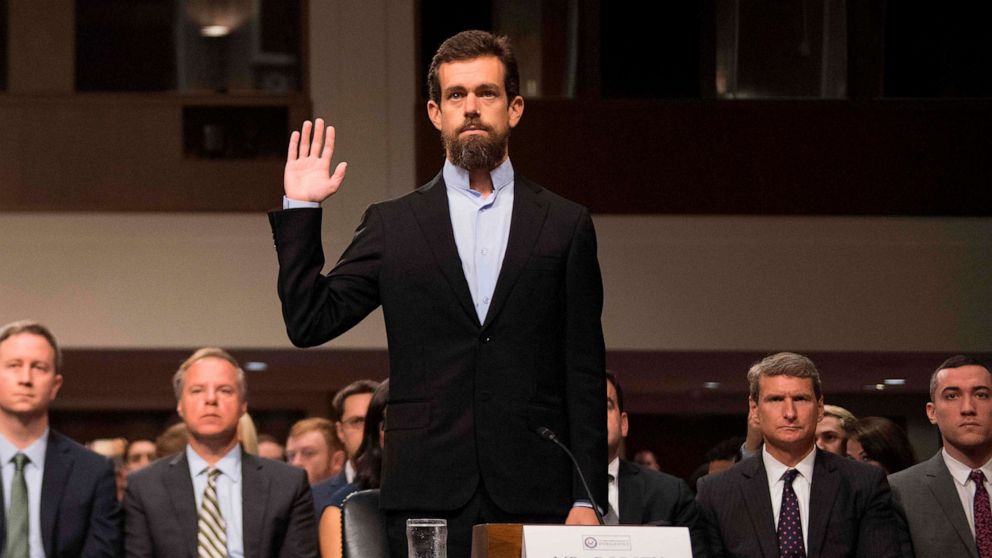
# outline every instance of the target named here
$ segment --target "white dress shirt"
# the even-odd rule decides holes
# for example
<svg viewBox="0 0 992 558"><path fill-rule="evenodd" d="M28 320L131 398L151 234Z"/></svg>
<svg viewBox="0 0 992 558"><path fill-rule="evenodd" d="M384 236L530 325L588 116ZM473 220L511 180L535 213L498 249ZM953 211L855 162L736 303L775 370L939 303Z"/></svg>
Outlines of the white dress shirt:
<svg viewBox="0 0 992 558"><path fill-rule="evenodd" d="M607 524L619 524L619 457L615 457L608 465L608 477L609 481L608 488L608 513L605 519ZM615 517L611 516L615 513Z"/></svg>
<svg viewBox="0 0 992 558"><path fill-rule="evenodd" d="M954 482L973 536L975 532L974 517L974 499L976 488L975 484L970 478L972 469L949 455L945 449L941 449L943 459ZM990 483L992 479L992 459L980 468L985 476L985 487L988 492L992 494L992 487Z"/></svg>
<svg viewBox="0 0 992 558"><path fill-rule="evenodd" d="M243 525L241 449L240 445L236 445L213 467L221 471L216 481L217 502L226 526L225 531L229 558L244 558L243 533ZM187 444L186 454L193 483L197 514L202 504L203 494L208 482L207 470L211 467Z"/></svg>
<svg viewBox="0 0 992 558"><path fill-rule="evenodd" d="M41 436L24 449L18 449L0 434L0 465L2 465L2 476L5 517L9 517L12 483L16 468L12 458L18 453L24 453L30 461L24 466L24 476L28 493L29 525L29 554L31 558L45 558L40 521L41 492L49 429L46 428Z"/></svg>
<svg viewBox="0 0 992 558"><path fill-rule="evenodd" d="M804 458L794 467L789 467L781 463L768 453L766 444L762 450L762 457L767 476L773 511L774 524L777 530L781 508L784 485L783 477L786 471L792 468L798 470L798 474L793 481L792 486L796 494L799 506L802 529L804 548L808 549L809 503L816 451L814 446Z"/></svg>

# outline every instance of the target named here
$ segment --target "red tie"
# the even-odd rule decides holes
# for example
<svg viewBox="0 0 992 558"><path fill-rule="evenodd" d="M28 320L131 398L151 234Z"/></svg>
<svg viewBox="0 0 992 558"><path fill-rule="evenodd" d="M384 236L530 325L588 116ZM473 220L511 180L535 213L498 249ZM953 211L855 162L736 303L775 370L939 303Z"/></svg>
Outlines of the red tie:
<svg viewBox="0 0 992 558"><path fill-rule="evenodd" d="M989 495L984 485L985 477L981 470L973 470L970 477L975 482L974 513L976 544L980 558L992 558L992 508L990 504Z"/></svg>

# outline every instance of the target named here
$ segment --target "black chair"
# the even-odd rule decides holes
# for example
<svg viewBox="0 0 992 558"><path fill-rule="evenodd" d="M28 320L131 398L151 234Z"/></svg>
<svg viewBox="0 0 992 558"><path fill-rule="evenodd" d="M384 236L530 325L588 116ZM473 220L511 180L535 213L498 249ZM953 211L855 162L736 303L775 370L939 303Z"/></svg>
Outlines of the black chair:
<svg viewBox="0 0 992 558"><path fill-rule="evenodd" d="M379 508L379 489L372 489L355 492L346 498L342 507L342 542L344 558L389 558L389 552L387 536L384 518Z"/></svg>

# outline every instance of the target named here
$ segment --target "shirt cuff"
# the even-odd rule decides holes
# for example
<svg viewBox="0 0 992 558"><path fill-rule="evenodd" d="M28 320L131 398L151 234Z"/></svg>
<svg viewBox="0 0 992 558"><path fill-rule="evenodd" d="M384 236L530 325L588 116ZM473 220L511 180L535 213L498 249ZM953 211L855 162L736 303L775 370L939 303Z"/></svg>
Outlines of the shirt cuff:
<svg viewBox="0 0 992 558"><path fill-rule="evenodd" d="M319 208L320 204L316 202L297 200L291 199L283 195L283 209L311 208Z"/></svg>
<svg viewBox="0 0 992 558"><path fill-rule="evenodd" d="M582 499L583 500L577 500L573 503L573 507L580 507L585 508L592 509L593 507L590 501ZM602 514L606 513L600 509L600 513Z"/></svg>

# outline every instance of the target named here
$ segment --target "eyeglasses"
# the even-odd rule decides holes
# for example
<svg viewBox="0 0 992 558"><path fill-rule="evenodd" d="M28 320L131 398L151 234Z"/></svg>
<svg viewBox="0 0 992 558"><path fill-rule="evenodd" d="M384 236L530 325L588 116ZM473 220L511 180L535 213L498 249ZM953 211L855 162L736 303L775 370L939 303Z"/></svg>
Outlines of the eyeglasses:
<svg viewBox="0 0 992 558"><path fill-rule="evenodd" d="M344 428L353 430L360 429L364 426L365 421L365 417L356 416L340 421Z"/></svg>

